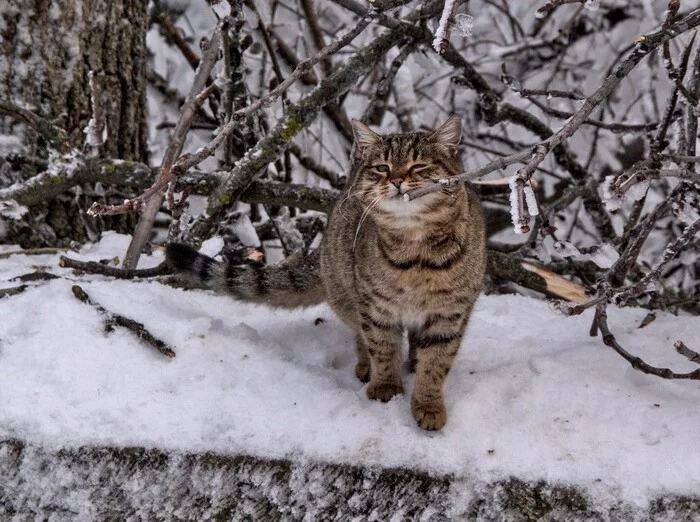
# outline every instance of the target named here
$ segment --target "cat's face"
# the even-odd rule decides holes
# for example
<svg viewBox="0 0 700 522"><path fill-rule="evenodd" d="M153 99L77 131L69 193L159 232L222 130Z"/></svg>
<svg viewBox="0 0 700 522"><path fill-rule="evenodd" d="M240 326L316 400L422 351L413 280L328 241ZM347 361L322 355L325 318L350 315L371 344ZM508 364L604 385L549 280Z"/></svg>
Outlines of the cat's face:
<svg viewBox="0 0 700 522"><path fill-rule="evenodd" d="M461 139L461 118L452 115L439 129L429 133L412 133L389 135L378 135L356 119L352 122L356 145L361 157L361 163L352 190L355 196L366 209L373 208L398 216L408 216L420 211L426 202L444 199L445 204L449 204L450 195L445 192L437 192L409 202L404 201L403 194L452 175L459 174L463 169L458 157L458 146Z"/></svg>

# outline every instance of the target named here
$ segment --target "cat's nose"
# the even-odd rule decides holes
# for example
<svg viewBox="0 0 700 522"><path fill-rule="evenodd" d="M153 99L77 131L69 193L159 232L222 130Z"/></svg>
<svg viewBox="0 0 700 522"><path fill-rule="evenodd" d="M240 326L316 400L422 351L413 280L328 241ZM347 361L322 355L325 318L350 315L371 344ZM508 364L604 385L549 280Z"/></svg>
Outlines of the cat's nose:
<svg viewBox="0 0 700 522"><path fill-rule="evenodd" d="M390 182L398 188L399 188L401 184L404 180L404 178L395 177L397 178L391 178Z"/></svg>

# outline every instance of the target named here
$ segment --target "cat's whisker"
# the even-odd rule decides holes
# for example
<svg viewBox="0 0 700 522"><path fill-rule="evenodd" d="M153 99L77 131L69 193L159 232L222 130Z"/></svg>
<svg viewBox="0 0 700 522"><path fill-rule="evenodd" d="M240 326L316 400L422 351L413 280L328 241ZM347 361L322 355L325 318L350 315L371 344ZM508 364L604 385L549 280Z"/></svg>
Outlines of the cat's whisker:
<svg viewBox="0 0 700 522"><path fill-rule="evenodd" d="M349 190L347 195L338 203L338 210L340 215L345 219L345 215L342 212L342 206L346 201L352 197L355 197L370 193L373 189L370 187L362 190L357 190L353 191Z"/></svg>
<svg viewBox="0 0 700 522"><path fill-rule="evenodd" d="M376 206L382 197L382 194L380 194L370 203L361 216L358 224L353 242L352 250L354 251L361 227L369 215L370 211Z"/></svg>

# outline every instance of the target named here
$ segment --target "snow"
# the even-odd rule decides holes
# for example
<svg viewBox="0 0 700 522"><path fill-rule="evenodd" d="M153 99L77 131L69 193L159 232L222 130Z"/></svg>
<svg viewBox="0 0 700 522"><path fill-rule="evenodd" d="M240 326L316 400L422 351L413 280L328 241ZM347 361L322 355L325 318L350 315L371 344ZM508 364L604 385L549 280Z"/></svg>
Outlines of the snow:
<svg viewBox="0 0 700 522"><path fill-rule="evenodd" d="M6 200L0 201L0 218L4 218L8 219L17 220L21 219L23 215L27 213L28 211L27 207L21 205L14 200L10 199Z"/></svg>
<svg viewBox="0 0 700 522"><path fill-rule="evenodd" d="M539 209L536 197L533 189L530 185L526 185L523 189L525 200L527 207L528 212L531 216L535 216L539 214Z"/></svg>
<svg viewBox="0 0 700 522"><path fill-rule="evenodd" d="M441 45L443 40L446 39L446 34L450 23L450 19L454 10L454 5L456 0L446 0L444 6L438 27L434 34L435 37L432 44L433 48L437 53L441 53Z"/></svg>
<svg viewBox="0 0 700 522"><path fill-rule="evenodd" d="M512 176L509 182L509 186L510 190L509 194L510 210L511 218L515 234L524 234L521 222L521 214L529 219L530 215L524 207L519 197L518 173ZM534 208L535 208L537 212L536 199Z"/></svg>
<svg viewBox="0 0 700 522"><path fill-rule="evenodd" d="M483 296L478 300L465 340L446 384L446 401L450 417L445 428L434 434L419 430L411 416L408 396L383 404L367 400L364 386L354 376L353 334L324 305L302 310L282 311L242 303L205 291L182 291L154 281L116 281L100 276L78 275L57 267L57 256L14 256L0 261L2 287L17 286L9 279L43 266L62 277L0 301L0 438L14 437L49 448L95 444L139 445L177 451L222 453L409 468L483 481L504 479L545 480L582 487L600 503L611 506L622 500L640 505L663 493L694 495L700 488L700 454L694 450L700 421L693 413L700 398L699 383L666 381L639 373L588 333L592 312L565 319L549 310L545 302L520 296ZM652 364L688 371L694 366L672 350L677 339L698 347L697 318L662 314L641 333L637 328L647 311L629 308L609 311L609 322L620 343ZM177 356L169 361L121 328L105 336L100 313L72 297L70 285L77 284L106 309L136 319L175 349ZM102 241L70 256L96 260L122 255L130 238L107 232ZM163 260L161 251L144 260L150 267ZM408 391L413 377L405 375Z"/></svg>
<svg viewBox="0 0 700 522"><path fill-rule="evenodd" d="M590 11L596 11L599 9L600 5L600 0L586 0L584 4L584 8Z"/></svg>
<svg viewBox="0 0 700 522"><path fill-rule="evenodd" d="M618 260L620 256L614 246L608 243L603 243L596 247L593 252L589 254L582 255L578 258L583 261L587 260L591 260L600 267L605 269L609 268Z"/></svg>

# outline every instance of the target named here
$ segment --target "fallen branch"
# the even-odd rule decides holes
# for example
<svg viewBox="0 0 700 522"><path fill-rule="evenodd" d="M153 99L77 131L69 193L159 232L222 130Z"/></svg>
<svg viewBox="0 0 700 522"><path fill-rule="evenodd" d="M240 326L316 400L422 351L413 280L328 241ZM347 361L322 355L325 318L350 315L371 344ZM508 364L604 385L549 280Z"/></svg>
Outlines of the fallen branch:
<svg viewBox="0 0 700 522"><path fill-rule="evenodd" d="M30 285L19 285L21 286L7 288L3 289L0 289L0 299L12 296L17 295L25 291Z"/></svg>
<svg viewBox="0 0 700 522"><path fill-rule="evenodd" d="M105 318L104 330L107 334L114 330L114 326L120 326L126 328L136 334L138 338L149 344L155 348L163 355L169 358L174 358L176 354L166 343L156 338L147 330L143 324L119 314L113 314L91 299L85 291L79 285L73 285L72 288L73 295L82 302L90 305L97 309Z"/></svg>
<svg viewBox="0 0 700 522"><path fill-rule="evenodd" d="M65 256L61 256L59 260L59 266L63 268L72 268L87 273L104 275L120 279L128 279L154 277L171 273L164 262L155 267L146 269L126 269L114 267L102 263L91 261L85 262L69 258Z"/></svg>
<svg viewBox="0 0 700 522"><path fill-rule="evenodd" d="M11 279L13 281L20 281L24 283L29 282L43 281L47 281L60 278L60 276L47 272L38 270L40 271L37 271L20 275Z"/></svg>
<svg viewBox="0 0 700 522"><path fill-rule="evenodd" d="M697 352L691 349L680 340L677 340L674 344L676 351L680 354L688 358L692 362L700 364L700 354Z"/></svg>
<svg viewBox="0 0 700 522"><path fill-rule="evenodd" d="M12 256L17 255L46 255L55 254L68 251L68 248L59 248L48 247L44 248L40 248L19 250L4 252L0 252L0 259L6 259Z"/></svg>

